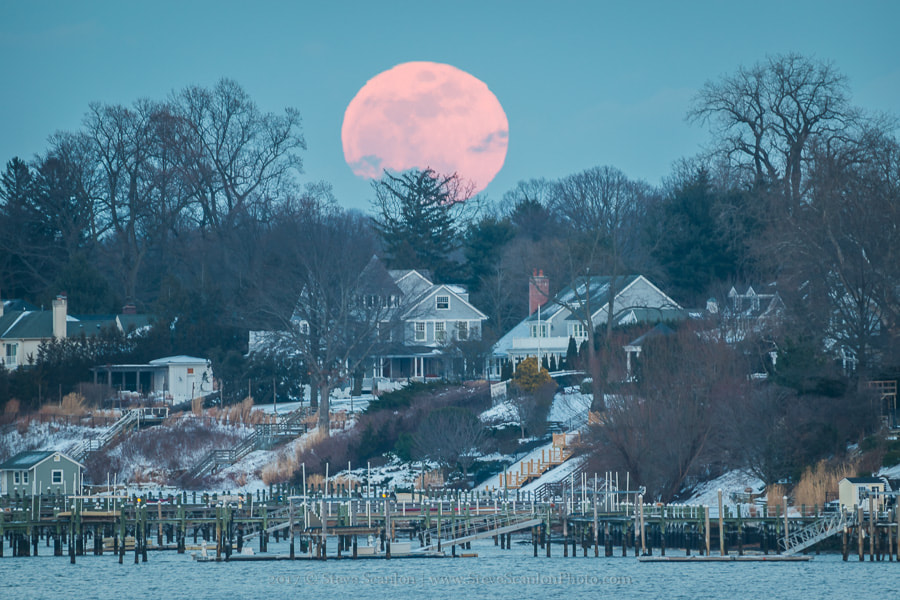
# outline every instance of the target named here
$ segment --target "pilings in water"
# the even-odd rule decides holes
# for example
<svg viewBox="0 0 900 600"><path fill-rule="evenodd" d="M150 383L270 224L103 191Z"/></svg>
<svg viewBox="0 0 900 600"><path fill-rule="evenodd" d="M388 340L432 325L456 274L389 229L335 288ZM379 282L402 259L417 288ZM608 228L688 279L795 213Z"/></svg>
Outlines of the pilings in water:
<svg viewBox="0 0 900 600"><path fill-rule="evenodd" d="M781 552L783 536L817 520L823 513L792 508L790 518L785 518L784 504L737 511L718 501L714 507L648 504L640 494L611 510L595 497L567 498L546 503L453 496L426 498L419 502L399 501L389 498L327 498L289 497L284 502L254 502L241 496L188 504L187 493L166 498L71 497L37 503L29 501L9 504L0 514L0 557L40 556L42 539L55 557L68 554L72 563L87 550L97 555L110 553L122 564L128 550L133 551L136 565L148 561L150 551L171 550L185 554L191 537L195 547L201 535L217 559L228 560L245 550L256 536L260 553L267 554L269 537L287 542L291 559L310 557L309 547L318 558L357 558L373 552L372 546L359 546L358 536L379 536L383 549L375 555L395 557L408 551L404 538L419 539L421 547L447 548L452 557L471 543L467 536L477 533L491 536L502 551L512 549L512 532L508 525L539 518L540 525L528 524L523 531L531 536L532 554L552 557L554 544L563 558L588 557L592 545L594 557L605 556L664 556L680 550L686 555L734 554ZM845 561L855 549L859 561L889 561L900 560L900 516L896 510L887 513L866 502L833 540ZM326 542L329 536L338 543L330 553Z"/></svg>

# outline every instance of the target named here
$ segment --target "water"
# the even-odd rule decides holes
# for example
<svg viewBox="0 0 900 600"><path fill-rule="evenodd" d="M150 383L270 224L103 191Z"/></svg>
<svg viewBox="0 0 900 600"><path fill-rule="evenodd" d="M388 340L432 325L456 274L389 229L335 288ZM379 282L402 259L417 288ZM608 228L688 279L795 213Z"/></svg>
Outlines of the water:
<svg viewBox="0 0 900 600"><path fill-rule="evenodd" d="M129 598L221 600L301 598L356 600L391 598L465 598L473 600L493 597L542 600L557 598L573 599L586 597L691 599L754 598L758 599L863 597L881 600L895 598L900 562L842 562L839 555L821 555L806 563L640 563L632 557L594 558L592 548L587 558L563 558L561 546L553 546L553 558L533 557L532 545L514 543L511 550L500 550L490 539L473 542L471 552L478 552L478 558L299 561L196 563L189 554L179 555L173 552L149 552L147 563L134 564L131 552L121 566L113 555L78 557L78 564L70 565L68 557L47 556L50 550L41 545L42 557L0 558L0 581L4 582L3 598L47 600L81 598L120 600ZM287 543L269 544L270 553L288 553Z"/></svg>

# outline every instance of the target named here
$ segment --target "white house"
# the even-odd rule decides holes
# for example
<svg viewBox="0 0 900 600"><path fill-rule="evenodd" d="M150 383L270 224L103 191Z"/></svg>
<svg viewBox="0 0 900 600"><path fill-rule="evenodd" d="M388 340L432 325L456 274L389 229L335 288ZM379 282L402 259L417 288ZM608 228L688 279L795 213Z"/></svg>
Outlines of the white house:
<svg viewBox="0 0 900 600"><path fill-rule="evenodd" d="M869 510L869 498L871 494L873 505L876 511L884 510L886 485L883 479L875 477L852 477L843 479L838 483L839 503L842 510L855 510L861 506L865 512Z"/></svg>
<svg viewBox="0 0 900 600"><path fill-rule="evenodd" d="M177 404L210 394L215 390L212 368L208 359L179 355L152 360L147 364L127 364L98 366L92 369L95 383L104 383L118 390L133 392L171 404Z"/></svg>
<svg viewBox="0 0 900 600"><path fill-rule="evenodd" d="M573 286L568 286L550 298L547 278L536 272L529 281L529 316L506 333L493 347L490 366L492 376L499 377L503 363L508 361L515 365L528 356L535 356L541 360L545 357L555 357L558 361L564 359L571 339L579 345L588 338L588 323L595 328L607 322L611 301L613 318L616 325L646 322L650 323L684 319L688 314L681 306L642 275L617 276L614 281L611 276L596 276L578 279Z"/></svg>

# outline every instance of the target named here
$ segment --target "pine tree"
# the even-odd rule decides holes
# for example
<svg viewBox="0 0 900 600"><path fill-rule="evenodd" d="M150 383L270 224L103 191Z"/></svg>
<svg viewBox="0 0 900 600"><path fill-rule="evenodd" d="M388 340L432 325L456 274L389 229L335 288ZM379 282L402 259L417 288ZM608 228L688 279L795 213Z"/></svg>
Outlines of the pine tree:
<svg viewBox="0 0 900 600"><path fill-rule="evenodd" d="M441 175L430 169L409 171L395 175L386 172L383 178L373 184L376 193L374 225L385 246L391 267L429 269L439 281L452 276L458 265L447 258L462 244L454 213L457 207L467 199L468 195L457 175Z"/></svg>

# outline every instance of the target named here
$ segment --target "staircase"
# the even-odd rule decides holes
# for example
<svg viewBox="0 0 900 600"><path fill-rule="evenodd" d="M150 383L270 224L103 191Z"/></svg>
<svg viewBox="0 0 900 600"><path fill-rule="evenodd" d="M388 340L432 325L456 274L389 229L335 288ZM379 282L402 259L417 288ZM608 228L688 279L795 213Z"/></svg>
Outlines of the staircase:
<svg viewBox="0 0 900 600"><path fill-rule="evenodd" d="M182 481L187 481L213 473L223 466L229 466L237 462L253 451L269 449L283 442L298 437L307 431L304 421L307 415L305 410L298 410L290 413L287 417L275 423L255 425L253 433L231 448L211 451L182 476Z"/></svg>
<svg viewBox="0 0 900 600"><path fill-rule="evenodd" d="M853 524L855 518L843 512L839 512L819 519L807 526L792 532L786 537L779 540L784 550L783 555L794 555L837 533L841 532L847 527Z"/></svg>
<svg viewBox="0 0 900 600"><path fill-rule="evenodd" d="M125 411L122 416L99 437L83 440L76 448L71 451L71 455L73 459L79 462L83 462L88 456L92 452L98 451L126 431L138 427L141 416L141 409L131 409Z"/></svg>
<svg viewBox="0 0 900 600"><path fill-rule="evenodd" d="M552 445L548 448L542 450L540 458L523 460L518 463L518 470L510 470L501 475L501 489L518 490L532 480L540 477L548 470L563 463L573 455L572 447L576 440L574 434L560 433L554 433Z"/></svg>

